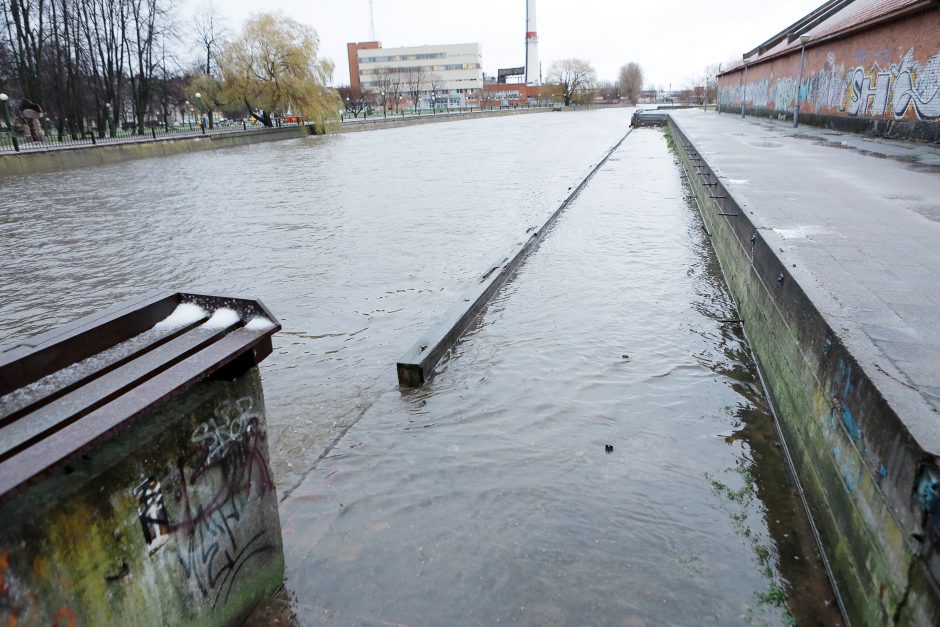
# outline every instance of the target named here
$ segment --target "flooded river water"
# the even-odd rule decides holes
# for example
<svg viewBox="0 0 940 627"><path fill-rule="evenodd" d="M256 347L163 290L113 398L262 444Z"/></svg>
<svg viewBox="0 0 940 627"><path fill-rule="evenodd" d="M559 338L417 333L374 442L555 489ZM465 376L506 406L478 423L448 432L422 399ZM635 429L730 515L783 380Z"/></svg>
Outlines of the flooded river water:
<svg viewBox="0 0 940 627"><path fill-rule="evenodd" d="M508 284L426 390L401 391L396 387L394 361L458 299L463 289L531 226L538 226L628 128L628 110L610 110L471 121L295 141L2 181L0 231L0 341L33 334L148 290L170 287L261 298L285 325L263 367L272 460L280 494L288 574L284 596L297 622L317 624L615 624L620 625L839 624L839 618L744 338L737 326L721 322L737 316L694 208L660 130L638 130L630 136Z"/></svg>

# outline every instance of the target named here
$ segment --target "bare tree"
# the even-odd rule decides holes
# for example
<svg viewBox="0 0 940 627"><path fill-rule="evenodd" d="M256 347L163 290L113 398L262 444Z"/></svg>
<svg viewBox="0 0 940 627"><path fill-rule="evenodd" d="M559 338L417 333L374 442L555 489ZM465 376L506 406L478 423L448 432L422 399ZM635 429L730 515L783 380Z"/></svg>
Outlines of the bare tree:
<svg viewBox="0 0 940 627"><path fill-rule="evenodd" d="M550 68L547 77L547 82L557 86L560 96L564 102L565 106L570 106L572 101L584 103L591 99L597 87L597 78L595 70L587 61L575 58L555 61Z"/></svg>
<svg viewBox="0 0 940 627"><path fill-rule="evenodd" d="M638 101L642 92L643 78L643 73L641 67L636 62L629 62L620 69L619 78L619 87L621 96L627 98L630 103L635 105Z"/></svg>
<svg viewBox="0 0 940 627"><path fill-rule="evenodd" d="M106 126L111 136L116 135L116 128L121 115L123 91L126 76L128 11L126 0L84 0L78 4L85 47L84 61L85 65L84 71L89 77L97 111L99 135L103 136Z"/></svg>
<svg viewBox="0 0 940 627"><path fill-rule="evenodd" d="M420 107L420 97L424 90L428 79L427 73L422 69L418 67L414 67L405 72L403 79L404 90L412 102L416 110Z"/></svg>
<svg viewBox="0 0 940 627"><path fill-rule="evenodd" d="M217 7L212 0L207 0L195 10L192 27L195 45L199 51L200 57L199 63L201 76L195 77L193 86L202 96L201 100L206 108L209 128L214 128L214 111L221 104L220 100L221 85L218 58L228 34Z"/></svg>
<svg viewBox="0 0 940 627"><path fill-rule="evenodd" d="M367 90L355 90L348 86L340 86L337 90L338 95L341 99L347 113L352 114L356 119L369 105L368 98L372 98L372 94Z"/></svg>
<svg viewBox="0 0 940 627"><path fill-rule="evenodd" d="M496 92L487 90L484 88L479 90L476 95L479 102L481 108L487 108L491 105L489 104L497 101L497 96Z"/></svg>
<svg viewBox="0 0 940 627"><path fill-rule="evenodd" d="M145 121L151 102L153 88L156 81L160 57L157 43L162 34L161 30L167 22L162 0L129 0L128 27L125 32L127 39L125 44L128 54L128 69L135 126L138 134L145 133Z"/></svg>
<svg viewBox="0 0 940 627"><path fill-rule="evenodd" d="M404 88L404 76L400 71L392 73L387 92L390 100L394 105L397 111L400 107L401 97L402 97Z"/></svg>
<svg viewBox="0 0 940 627"><path fill-rule="evenodd" d="M613 83L609 81L603 81L598 84L598 93L599 95L605 103L612 103L619 102L620 98L620 92L618 84Z"/></svg>
<svg viewBox="0 0 940 627"><path fill-rule="evenodd" d="M717 102L717 97L718 81L717 77L720 72L721 64L713 64L706 67L704 71L705 73L706 103L711 102L713 103Z"/></svg>
<svg viewBox="0 0 940 627"><path fill-rule="evenodd" d="M49 0L48 5L48 30L49 34L43 69L43 94L48 103L47 112L54 111L54 117L59 136L69 134L76 139L84 131L85 85L80 69L82 50L78 21L78 0Z"/></svg>
<svg viewBox="0 0 940 627"><path fill-rule="evenodd" d="M41 73L44 47L47 37L45 0L0 0L0 7L3 11L5 44L12 56L16 70L16 75L22 95L36 103L42 102L42 88Z"/></svg>
<svg viewBox="0 0 940 627"><path fill-rule="evenodd" d="M437 104L439 100L440 94L443 90L443 80L438 74L432 73L428 75L428 89L432 95L432 110L437 111Z"/></svg>
<svg viewBox="0 0 940 627"><path fill-rule="evenodd" d="M218 56L227 36L227 30L216 6L212 0L208 0L197 8L194 15L192 27L196 45L200 51L202 59L200 63L202 72L207 75L218 78Z"/></svg>
<svg viewBox="0 0 940 627"><path fill-rule="evenodd" d="M370 83L374 87L375 95L379 97L377 103L385 109L390 99L394 99L398 94L393 94L397 84L400 80L398 77L400 73L388 68L382 68L378 73L375 79Z"/></svg>

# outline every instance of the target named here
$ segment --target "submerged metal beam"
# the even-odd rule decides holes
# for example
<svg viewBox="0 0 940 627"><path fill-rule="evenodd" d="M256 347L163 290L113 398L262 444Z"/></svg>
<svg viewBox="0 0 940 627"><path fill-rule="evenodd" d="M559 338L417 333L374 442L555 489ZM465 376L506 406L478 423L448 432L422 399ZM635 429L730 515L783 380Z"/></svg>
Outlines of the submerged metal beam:
<svg viewBox="0 0 940 627"><path fill-rule="evenodd" d="M594 176L633 131L632 127L609 151L538 230L527 234L526 240L489 267L481 277L448 312L441 321L422 336L402 357L397 363L398 383L404 387L420 387L429 381L436 366L446 354L461 338L475 318L485 309L489 302L532 250L536 247L560 215L578 196Z"/></svg>

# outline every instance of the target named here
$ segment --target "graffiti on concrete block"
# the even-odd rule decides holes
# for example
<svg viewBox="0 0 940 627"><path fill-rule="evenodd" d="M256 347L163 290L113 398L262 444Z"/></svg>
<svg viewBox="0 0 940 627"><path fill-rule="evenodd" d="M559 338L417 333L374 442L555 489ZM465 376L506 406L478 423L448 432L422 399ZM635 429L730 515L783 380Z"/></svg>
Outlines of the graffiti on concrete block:
<svg viewBox="0 0 940 627"><path fill-rule="evenodd" d="M149 478L144 481L133 491L138 500L138 515L148 547L152 550L160 546L171 535L170 525L165 505L160 482L153 478Z"/></svg>
<svg viewBox="0 0 940 627"><path fill-rule="evenodd" d="M226 456L230 448L240 446L248 438L252 436L250 430L258 428L259 421L257 416L252 412L254 402L252 398L246 397L223 407L219 415L202 424L193 432L191 441L201 447L207 453L203 464L211 464Z"/></svg>
<svg viewBox="0 0 940 627"><path fill-rule="evenodd" d="M194 446L188 458L180 460L178 468L179 490L176 496L181 506L181 518L175 526L179 545L179 559L188 579L193 582L201 595L211 601L212 607L226 601L239 575L250 560L273 550L257 507L259 498L274 489L264 453L266 434L262 420L252 398L247 397L237 401L224 403L213 418L193 430L191 441ZM256 506L249 512L249 503Z"/></svg>

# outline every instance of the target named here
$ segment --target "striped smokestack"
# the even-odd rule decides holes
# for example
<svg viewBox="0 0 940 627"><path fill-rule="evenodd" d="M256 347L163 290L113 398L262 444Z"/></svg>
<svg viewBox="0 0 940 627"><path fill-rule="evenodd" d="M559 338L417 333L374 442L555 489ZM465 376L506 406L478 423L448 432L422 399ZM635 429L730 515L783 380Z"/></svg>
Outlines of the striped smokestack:
<svg viewBox="0 0 940 627"><path fill-rule="evenodd" d="M536 21L536 0L527 0L527 21L526 44L526 83L530 85L539 85L541 81L540 64L538 50L538 39Z"/></svg>

